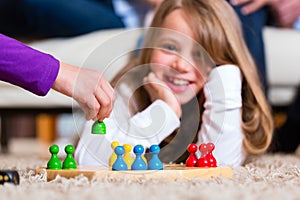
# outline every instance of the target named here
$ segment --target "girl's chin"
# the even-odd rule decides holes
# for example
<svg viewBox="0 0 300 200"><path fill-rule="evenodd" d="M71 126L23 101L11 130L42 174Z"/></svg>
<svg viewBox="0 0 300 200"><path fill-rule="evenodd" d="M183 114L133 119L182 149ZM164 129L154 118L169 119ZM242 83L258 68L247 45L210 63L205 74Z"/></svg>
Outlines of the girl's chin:
<svg viewBox="0 0 300 200"><path fill-rule="evenodd" d="M187 103L192 100L195 96L190 97L184 96L178 95L180 96L177 96L181 105L183 105Z"/></svg>
<svg viewBox="0 0 300 200"><path fill-rule="evenodd" d="M197 96L197 94L193 91L191 83L190 85L178 86L173 84L169 82L166 82L167 85L177 97L182 105L187 103Z"/></svg>

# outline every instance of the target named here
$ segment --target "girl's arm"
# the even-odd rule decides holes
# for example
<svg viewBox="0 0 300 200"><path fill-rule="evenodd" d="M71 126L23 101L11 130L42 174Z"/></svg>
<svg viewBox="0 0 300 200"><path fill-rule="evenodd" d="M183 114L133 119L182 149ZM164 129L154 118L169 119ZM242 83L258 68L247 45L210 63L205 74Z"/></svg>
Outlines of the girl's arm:
<svg viewBox="0 0 300 200"><path fill-rule="evenodd" d="M205 110L202 117L202 125L198 137L198 146L202 143L212 142L216 145L213 154L217 161L218 165L229 165L234 167L242 164L246 156L246 153L243 147L243 136L241 124L241 109L242 105L241 86L241 74L239 68L233 65L225 65L214 68L209 75L207 84L205 86L204 91L206 100L204 106Z"/></svg>
<svg viewBox="0 0 300 200"><path fill-rule="evenodd" d="M133 146L141 143L145 148L149 148L153 144L158 144L169 135L177 128L179 127L180 123L179 119L173 110L163 100L157 100L143 111L129 118L126 112L126 104L114 104L117 105L112 113L111 117L104 120L106 125L107 135L95 135L91 134L91 130L92 122L88 122L86 125L75 152L75 157L80 165L107 165L109 158L112 154L111 143L113 141L118 141L121 145L126 144L130 144ZM124 111L118 110L119 105L122 110ZM125 116L122 117L123 113Z"/></svg>

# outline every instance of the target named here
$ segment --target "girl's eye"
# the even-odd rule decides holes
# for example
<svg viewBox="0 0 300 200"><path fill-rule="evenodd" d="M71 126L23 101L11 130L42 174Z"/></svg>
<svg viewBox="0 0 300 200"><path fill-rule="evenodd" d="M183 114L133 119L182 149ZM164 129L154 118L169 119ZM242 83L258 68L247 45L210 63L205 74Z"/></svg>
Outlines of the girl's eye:
<svg viewBox="0 0 300 200"><path fill-rule="evenodd" d="M168 51L177 51L177 49L175 45L169 44L164 44L163 43L162 48Z"/></svg>
<svg viewBox="0 0 300 200"><path fill-rule="evenodd" d="M193 57L197 58L195 59L200 59L201 57L201 52L200 51L196 51L194 52L193 53Z"/></svg>

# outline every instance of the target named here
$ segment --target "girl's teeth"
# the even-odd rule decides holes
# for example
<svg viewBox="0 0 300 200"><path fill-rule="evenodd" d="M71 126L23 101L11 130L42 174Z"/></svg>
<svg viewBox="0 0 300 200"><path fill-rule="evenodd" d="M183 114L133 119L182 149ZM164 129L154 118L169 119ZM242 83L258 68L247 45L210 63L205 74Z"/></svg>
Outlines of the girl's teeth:
<svg viewBox="0 0 300 200"><path fill-rule="evenodd" d="M184 85L188 85L190 83L188 81L180 79L171 79L172 83L174 83L176 85L180 85L180 86Z"/></svg>

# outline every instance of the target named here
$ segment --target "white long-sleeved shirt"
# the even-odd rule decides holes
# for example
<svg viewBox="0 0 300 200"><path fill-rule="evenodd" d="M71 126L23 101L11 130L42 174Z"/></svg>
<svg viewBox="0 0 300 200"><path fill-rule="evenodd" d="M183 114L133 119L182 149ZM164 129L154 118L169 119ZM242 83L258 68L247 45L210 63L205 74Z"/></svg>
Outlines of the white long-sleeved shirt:
<svg viewBox="0 0 300 200"><path fill-rule="evenodd" d="M198 140L197 144L198 146L202 143L213 142L215 147L213 154L216 159L219 166L224 165L229 165L233 167L240 166L244 161L247 155L247 154L243 146L243 137L241 121L241 116L242 98L241 94L242 82L241 73L238 67L233 65L224 65L214 68L210 73L207 82L205 85L204 90L205 97L204 110L202 117L202 123L201 128L198 134Z"/></svg>
<svg viewBox="0 0 300 200"><path fill-rule="evenodd" d="M159 144L176 129L180 126L180 122L176 114L166 103L161 100L157 100L143 111L131 117L128 110L128 98L118 98L118 94L114 108L110 117L104 120L106 125L107 135L95 135L91 134L92 121L87 122L81 136L75 153L75 157L79 165L107 165L112 152L111 145L111 141L119 141L121 145L127 143L132 145L141 144L148 148L153 144ZM241 125L241 108L242 104L241 93L241 76L239 68L233 65L225 65L214 68L210 73L204 90L206 99L204 106L205 110L202 117L202 123L201 128L198 134L198 146L202 143L212 142L216 145L213 154L217 161L218 166L225 165L229 165L234 167L242 164L246 156L246 152L243 147L243 137ZM126 85L122 89L126 92Z"/></svg>

